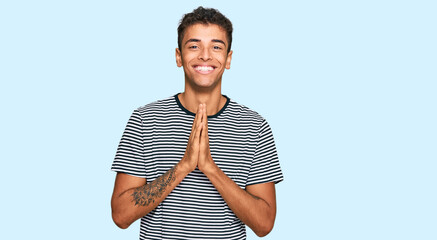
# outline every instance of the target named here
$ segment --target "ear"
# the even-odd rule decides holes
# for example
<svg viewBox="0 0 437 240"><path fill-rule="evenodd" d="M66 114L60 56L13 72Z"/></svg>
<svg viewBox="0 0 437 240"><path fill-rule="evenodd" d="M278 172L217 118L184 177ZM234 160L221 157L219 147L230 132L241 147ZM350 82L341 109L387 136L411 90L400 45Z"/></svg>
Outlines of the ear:
<svg viewBox="0 0 437 240"><path fill-rule="evenodd" d="M226 62L225 67L226 69L230 69L231 62L232 58L232 55L233 51L231 50L228 54L226 58Z"/></svg>
<svg viewBox="0 0 437 240"><path fill-rule="evenodd" d="M180 48L176 48L175 51L176 62L178 67L182 67L182 60L181 53L179 49Z"/></svg>

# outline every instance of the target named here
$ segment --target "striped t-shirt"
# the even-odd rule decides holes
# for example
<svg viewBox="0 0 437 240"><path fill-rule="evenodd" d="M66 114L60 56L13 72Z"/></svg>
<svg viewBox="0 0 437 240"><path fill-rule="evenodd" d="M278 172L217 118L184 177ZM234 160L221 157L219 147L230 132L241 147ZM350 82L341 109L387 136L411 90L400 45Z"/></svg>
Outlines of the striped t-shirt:
<svg viewBox="0 0 437 240"><path fill-rule="evenodd" d="M178 163L184 155L195 115L183 107L176 95L135 109L129 120L118 147L112 167L113 171L124 173L138 177L146 178L148 183L154 180ZM140 239L246 239L245 226L232 211L206 176L196 168L193 172L189 173L179 185L156 208L141 219ZM213 116L208 116L208 131L211 155L213 159L223 172L235 182L242 189L249 185L271 182L277 183L283 180L272 132L266 120L257 113L225 96L227 101L223 108Z"/></svg>

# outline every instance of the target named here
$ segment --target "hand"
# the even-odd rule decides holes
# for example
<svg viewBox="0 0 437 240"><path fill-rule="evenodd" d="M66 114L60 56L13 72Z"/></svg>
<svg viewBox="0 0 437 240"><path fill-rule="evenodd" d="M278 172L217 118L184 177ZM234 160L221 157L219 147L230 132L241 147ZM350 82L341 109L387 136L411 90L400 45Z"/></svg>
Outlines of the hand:
<svg viewBox="0 0 437 240"><path fill-rule="evenodd" d="M197 165L200 171L206 174L213 170L216 165L212 158L210 151L208 132L208 123L206 111L206 106L207 105L203 104L201 113L202 113L202 128L200 138L200 145L198 163Z"/></svg>
<svg viewBox="0 0 437 240"><path fill-rule="evenodd" d="M185 168L187 172L188 173L189 173L195 169L198 163L200 147L200 138L202 129L204 125L205 124L202 124L204 114L202 112L202 104L200 104L197 110L197 112L195 118L193 122L191 133L188 142L186 150L184 155L180 162Z"/></svg>

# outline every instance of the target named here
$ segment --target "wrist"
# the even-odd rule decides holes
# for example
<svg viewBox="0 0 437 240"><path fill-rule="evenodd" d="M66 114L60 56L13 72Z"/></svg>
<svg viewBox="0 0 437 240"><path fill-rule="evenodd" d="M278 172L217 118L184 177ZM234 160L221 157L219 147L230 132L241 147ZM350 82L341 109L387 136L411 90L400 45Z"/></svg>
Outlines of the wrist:
<svg viewBox="0 0 437 240"><path fill-rule="evenodd" d="M192 171L194 170L190 164L189 164L185 158L184 156L179 163L177 165L179 172L179 173L182 177L182 179Z"/></svg>
<svg viewBox="0 0 437 240"><path fill-rule="evenodd" d="M211 161L208 161L208 165L207 163L202 169L198 169L202 172L208 177L216 175L220 169L215 163L212 159Z"/></svg>

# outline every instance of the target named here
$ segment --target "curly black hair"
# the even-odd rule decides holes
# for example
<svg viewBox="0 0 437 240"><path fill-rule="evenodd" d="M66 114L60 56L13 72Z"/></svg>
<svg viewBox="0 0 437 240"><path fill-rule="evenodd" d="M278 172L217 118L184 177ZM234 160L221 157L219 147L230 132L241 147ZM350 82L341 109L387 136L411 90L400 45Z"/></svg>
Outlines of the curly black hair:
<svg viewBox="0 0 437 240"><path fill-rule="evenodd" d="M216 9L210 8L204 8L200 5L198 8L193 10L193 12L185 14L181 20L177 30L178 32L178 47L181 51L182 40L184 36L187 27L198 23L207 24L215 24L219 26L225 30L227 35L228 47L227 52L231 51L232 35L233 29L231 21L222 14Z"/></svg>

